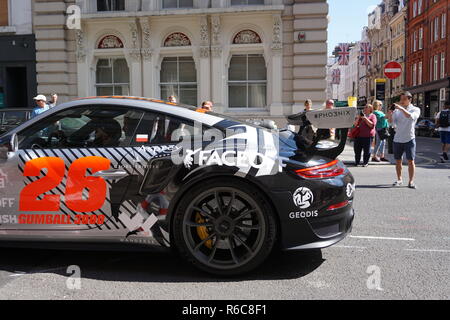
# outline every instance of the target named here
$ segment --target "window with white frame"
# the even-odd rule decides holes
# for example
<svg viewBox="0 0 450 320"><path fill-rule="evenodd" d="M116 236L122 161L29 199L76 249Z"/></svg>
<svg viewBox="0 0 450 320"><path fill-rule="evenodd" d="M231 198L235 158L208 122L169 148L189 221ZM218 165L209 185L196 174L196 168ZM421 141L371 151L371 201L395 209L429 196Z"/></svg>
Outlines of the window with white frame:
<svg viewBox="0 0 450 320"><path fill-rule="evenodd" d="M413 0L413 13L412 15L414 19L417 15L417 8L418 10L417 5L417 1Z"/></svg>
<svg viewBox="0 0 450 320"><path fill-rule="evenodd" d="M412 72L413 82L412 80L413 86L415 86L417 85L417 65L415 62L413 65Z"/></svg>
<svg viewBox="0 0 450 320"><path fill-rule="evenodd" d="M433 43L434 39L434 21L431 21L430 24L430 43Z"/></svg>
<svg viewBox="0 0 450 320"><path fill-rule="evenodd" d="M430 62L430 66L429 71L430 69L430 75L429 80L432 81L433 81L433 62L434 58L432 57L431 57Z"/></svg>
<svg viewBox="0 0 450 320"><path fill-rule="evenodd" d="M97 11L124 11L125 9L125 0L97 0Z"/></svg>
<svg viewBox="0 0 450 320"><path fill-rule="evenodd" d="M441 38L446 38L446 33L447 15L445 12L442 16L441 21Z"/></svg>
<svg viewBox="0 0 450 320"><path fill-rule="evenodd" d="M438 41L439 39L439 17L436 17L434 21L434 41Z"/></svg>
<svg viewBox="0 0 450 320"><path fill-rule="evenodd" d="M267 104L267 73L265 60L262 54L237 54L232 56L230 63L228 80L229 102L229 108L266 108Z"/></svg>
<svg viewBox="0 0 450 320"><path fill-rule="evenodd" d="M422 14L423 0L418 0L418 7L417 12L418 10L418 15Z"/></svg>
<svg viewBox="0 0 450 320"><path fill-rule="evenodd" d="M421 60L418 65L418 85L421 85L422 83L423 68L423 64Z"/></svg>
<svg viewBox="0 0 450 320"><path fill-rule="evenodd" d="M117 95L129 95L130 81L129 69L126 60L123 58L102 58L98 60L96 67L96 93L98 96Z"/></svg>
<svg viewBox="0 0 450 320"><path fill-rule="evenodd" d="M419 31L419 46L418 44L419 50L421 50L423 49L423 28L420 28Z"/></svg>
<svg viewBox="0 0 450 320"><path fill-rule="evenodd" d="M434 82L436 80L438 80L438 55L436 55L434 56L433 71L434 76L433 78Z"/></svg>
<svg viewBox="0 0 450 320"><path fill-rule="evenodd" d="M166 57L162 60L160 75L160 81L161 99L165 100L174 95L179 103L190 105L197 105L197 75L195 63L192 57Z"/></svg>
<svg viewBox="0 0 450 320"><path fill-rule="evenodd" d="M264 4L264 0L231 0L231 4L232 6L245 5L262 5Z"/></svg>
<svg viewBox="0 0 450 320"><path fill-rule="evenodd" d="M417 51L417 31L414 31L414 50L413 50L414 52Z"/></svg>
<svg viewBox="0 0 450 320"><path fill-rule="evenodd" d="M162 0L162 7L163 9L178 8L193 8L193 0Z"/></svg>
<svg viewBox="0 0 450 320"><path fill-rule="evenodd" d="M440 74L440 77L443 78L445 77L445 63L446 57L445 59L445 54L443 51L441 54Z"/></svg>

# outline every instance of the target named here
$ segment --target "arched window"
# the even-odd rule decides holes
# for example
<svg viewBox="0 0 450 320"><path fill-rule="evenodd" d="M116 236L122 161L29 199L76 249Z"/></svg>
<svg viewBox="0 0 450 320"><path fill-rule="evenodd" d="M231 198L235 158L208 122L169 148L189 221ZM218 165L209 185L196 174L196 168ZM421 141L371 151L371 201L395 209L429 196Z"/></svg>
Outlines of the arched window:
<svg viewBox="0 0 450 320"><path fill-rule="evenodd" d="M96 91L98 96L111 95L129 95L129 81L130 83L129 69L126 60L123 58L102 58L97 61L96 76Z"/></svg>
<svg viewBox="0 0 450 320"><path fill-rule="evenodd" d="M267 84L267 72L264 57L260 54L245 54L241 55L233 55L230 62L228 82L229 92L229 108L265 108L267 104L266 100Z"/></svg>
<svg viewBox="0 0 450 320"><path fill-rule="evenodd" d="M163 59L161 67L160 77L161 99L166 100L170 96L174 95L179 103L197 106L197 82L195 62L192 57L167 57Z"/></svg>
<svg viewBox="0 0 450 320"><path fill-rule="evenodd" d="M233 39L233 44L251 44L260 43L262 42L260 36L255 32L251 30L243 30L238 33Z"/></svg>
<svg viewBox="0 0 450 320"><path fill-rule="evenodd" d="M109 49L124 48L123 41L122 43L121 39L116 36L112 35L107 35L100 40L98 45L98 49Z"/></svg>
<svg viewBox="0 0 450 320"><path fill-rule="evenodd" d="M191 46L191 41L185 34L178 32L170 34L165 40L164 43L164 47L174 47L187 46Z"/></svg>

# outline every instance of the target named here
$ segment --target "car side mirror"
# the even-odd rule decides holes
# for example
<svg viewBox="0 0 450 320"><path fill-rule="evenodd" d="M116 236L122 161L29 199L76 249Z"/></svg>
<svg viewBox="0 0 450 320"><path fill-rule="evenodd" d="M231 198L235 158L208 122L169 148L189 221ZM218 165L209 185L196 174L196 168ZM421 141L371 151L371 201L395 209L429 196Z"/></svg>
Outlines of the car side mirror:
<svg viewBox="0 0 450 320"><path fill-rule="evenodd" d="M5 138L0 140L0 160L7 160L10 152L16 152L18 149L18 138L16 134L13 134L13 135L5 137Z"/></svg>

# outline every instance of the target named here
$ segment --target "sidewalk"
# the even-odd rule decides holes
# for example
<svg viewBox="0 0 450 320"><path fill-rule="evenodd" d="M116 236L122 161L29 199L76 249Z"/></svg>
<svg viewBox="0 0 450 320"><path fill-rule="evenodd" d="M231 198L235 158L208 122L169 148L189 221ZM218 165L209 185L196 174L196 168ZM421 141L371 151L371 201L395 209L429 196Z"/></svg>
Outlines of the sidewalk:
<svg viewBox="0 0 450 320"><path fill-rule="evenodd" d="M340 156L337 158L340 160L346 165L354 165L355 159L354 161L354 156L353 143L348 141L344 150ZM374 166L379 166L394 165L395 163L393 157L394 156L387 153L385 155L388 160L390 160L390 162L373 162L371 161L372 157L370 158L369 165Z"/></svg>

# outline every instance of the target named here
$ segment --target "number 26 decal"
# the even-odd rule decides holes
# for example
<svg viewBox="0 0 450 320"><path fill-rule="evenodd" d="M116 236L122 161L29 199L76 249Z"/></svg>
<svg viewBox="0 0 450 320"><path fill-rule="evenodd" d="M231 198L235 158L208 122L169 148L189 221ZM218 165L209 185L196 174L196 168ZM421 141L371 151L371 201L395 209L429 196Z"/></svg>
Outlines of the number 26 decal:
<svg viewBox="0 0 450 320"><path fill-rule="evenodd" d="M93 173L110 168L110 160L102 157L92 156L78 159L72 163L68 171L65 194L65 203L68 208L76 212L91 212L100 209L103 205L106 199L107 183L100 177L85 176L88 168ZM32 177L40 176L42 169L48 169L45 176L27 185L20 193L19 211L59 211L60 207L61 195L44 195L41 201L37 197L59 186L63 179L65 174L65 165L64 160L58 157L43 157L28 161L25 165L23 176ZM89 190L89 197L84 200L83 193L84 188Z"/></svg>

